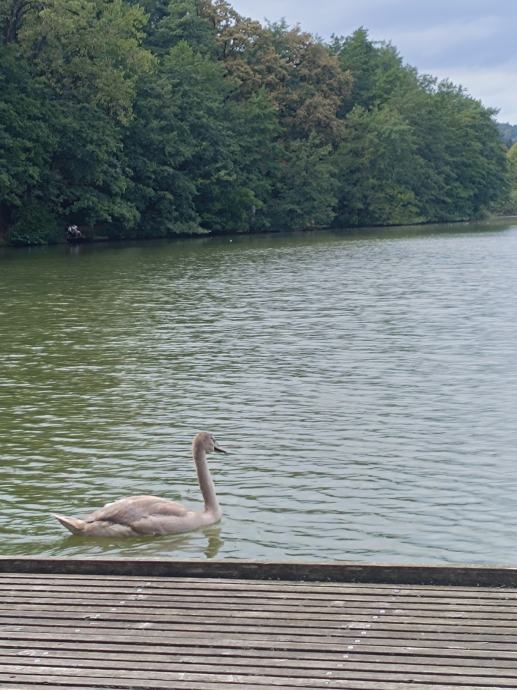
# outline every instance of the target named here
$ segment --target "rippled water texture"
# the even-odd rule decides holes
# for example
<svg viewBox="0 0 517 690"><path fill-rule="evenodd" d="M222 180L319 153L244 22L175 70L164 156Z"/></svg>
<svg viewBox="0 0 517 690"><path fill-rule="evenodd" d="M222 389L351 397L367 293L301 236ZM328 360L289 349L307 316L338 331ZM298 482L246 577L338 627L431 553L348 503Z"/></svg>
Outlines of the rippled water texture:
<svg viewBox="0 0 517 690"><path fill-rule="evenodd" d="M4 251L0 256L0 522L2 554L203 558L330 559L388 562L458 562L517 564L517 227L503 224L356 233L320 233L178 241L167 243ZM213 457L212 467L225 518L220 527L178 538L148 538L112 541L69 537L49 515L51 511L80 515L123 495L155 492L197 507L200 497L190 455L190 438L199 429L211 429L232 454Z"/></svg>

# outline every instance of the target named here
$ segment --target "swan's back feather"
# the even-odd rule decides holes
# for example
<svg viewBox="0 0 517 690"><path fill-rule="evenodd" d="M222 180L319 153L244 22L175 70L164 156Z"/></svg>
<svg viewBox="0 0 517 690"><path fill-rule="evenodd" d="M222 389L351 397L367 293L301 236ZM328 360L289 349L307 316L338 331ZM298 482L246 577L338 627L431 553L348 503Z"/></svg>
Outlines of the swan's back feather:
<svg viewBox="0 0 517 690"><path fill-rule="evenodd" d="M182 504L159 497L148 495L134 496L121 499L108 504L84 518L86 523L101 521L132 527L145 518L161 517L180 518L184 517L188 511Z"/></svg>

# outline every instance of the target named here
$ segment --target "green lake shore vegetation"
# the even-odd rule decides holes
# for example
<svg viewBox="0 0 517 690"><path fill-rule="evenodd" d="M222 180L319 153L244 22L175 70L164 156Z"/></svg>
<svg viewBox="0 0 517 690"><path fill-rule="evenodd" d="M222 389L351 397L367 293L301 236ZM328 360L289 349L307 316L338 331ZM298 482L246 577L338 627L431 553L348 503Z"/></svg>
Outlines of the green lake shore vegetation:
<svg viewBox="0 0 517 690"><path fill-rule="evenodd" d="M517 190L510 200L510 186L517 188L517 149L507 152L492 111L448 81L441 82L406 65L392 44L373 42L365 29L325 42L283 22L264 25L239 15L226 0L0 0L0 237L11 244L37 244L63 241L67 225L76 224L87 234L114 239L156 238L192 234L454 221L480 217L491 211L517 209Z"/></svg>

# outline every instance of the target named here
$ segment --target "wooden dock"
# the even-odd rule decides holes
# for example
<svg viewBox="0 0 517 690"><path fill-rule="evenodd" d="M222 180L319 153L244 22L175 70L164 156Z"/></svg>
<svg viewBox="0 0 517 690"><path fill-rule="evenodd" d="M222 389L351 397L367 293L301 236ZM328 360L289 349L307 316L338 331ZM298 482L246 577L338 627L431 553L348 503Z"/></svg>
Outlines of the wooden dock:
<svg viewBox="0 0 517 690"><path fill-rule="evenodd" d="M89 690L93 688L187 690L277 690L281 689L412 690L489 690L517 688L517 573L516 569L364 566L345 564L252 563L239 561L204 562L34 559L0 558L0 689L5 690Z"/></svg>

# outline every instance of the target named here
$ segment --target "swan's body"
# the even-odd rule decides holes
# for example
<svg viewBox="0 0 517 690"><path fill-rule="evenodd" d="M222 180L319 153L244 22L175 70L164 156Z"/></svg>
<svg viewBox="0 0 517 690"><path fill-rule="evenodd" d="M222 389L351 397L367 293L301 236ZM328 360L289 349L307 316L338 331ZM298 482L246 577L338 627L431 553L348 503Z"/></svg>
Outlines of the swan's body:
<svg viewBox="0 0 517 690"><path fill-rule="evenodd" d="M207 464L206 455L212 451L225 452L216 442L212 435L202 431L193 439L192 450L200 487L205 503L203 511L196 512L188 509L181 504L167 499L149 495L127 497L108 504L83 519L59 515L54 515L65 527L75 534L95 536L131 536L177 534L187 532L216 523L221 519L221 512L217 499L213 482Z"/></svg>

